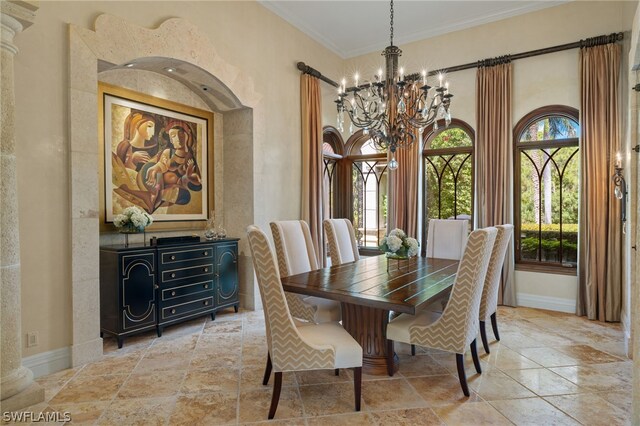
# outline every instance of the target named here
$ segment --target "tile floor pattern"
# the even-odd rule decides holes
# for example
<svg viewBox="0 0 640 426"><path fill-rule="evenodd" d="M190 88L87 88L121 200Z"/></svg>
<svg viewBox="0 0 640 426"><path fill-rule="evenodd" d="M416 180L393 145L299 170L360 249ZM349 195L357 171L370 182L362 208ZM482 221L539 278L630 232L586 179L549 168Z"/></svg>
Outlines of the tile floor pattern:
<svg viewBox="0 0 640 426"><path fill-rule="evenodd" d="M498 315L502 341L496 343L490 330L491 354L486 356L479 342L483 375L476 375L469 352L466 361L471 397L464 398L458 382L454 355L441 352L422 350L414 357L410 357L407 345L397 345L401 369L393 378L364 376L362 413L353 412L352 372L343 370L338 378L330 371L286 373L276 419L269 423L281 425L418 425L482 425L615 425L630 424L632 363L624 357L620 325L593 322L571 315L525 308L500 308ZM272 388L261 384L266 355L266 339L262 312L220 313L213 322L207 317L167 328L161 339L150 333L126 340L124 349L118 350L113 339L105 339L105 357L101 361L50 375L36 380L46 389L46 402L28 409L32 411L70 411L73 423L108 425L206 425L254 423L266 421Z"/></svg>

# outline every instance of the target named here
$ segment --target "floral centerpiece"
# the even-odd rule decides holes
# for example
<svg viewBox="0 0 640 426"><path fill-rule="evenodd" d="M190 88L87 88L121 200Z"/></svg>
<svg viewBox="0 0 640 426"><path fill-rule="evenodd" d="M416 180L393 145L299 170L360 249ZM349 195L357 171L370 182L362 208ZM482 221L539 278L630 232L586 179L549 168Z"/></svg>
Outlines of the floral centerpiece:
<svg viewBox="0 0 640 426"><path fill-rule="evenodd" d="M390 232L388 236L384 237L381 242L379 249L385 252L387 257L398 259L406 259L417 255L419 244L417 240L411 237L408 237L404 231L396 228Z"/></svg>
<svg viewBox="0 0 640 426"><path fill-rule="evenodd" d="M136 233L143 232L145 228L153 223L153 219L152 216L137 207L132 206L124 209L123 213L115 216L113 220L114 225L120 233Z"/></svg>

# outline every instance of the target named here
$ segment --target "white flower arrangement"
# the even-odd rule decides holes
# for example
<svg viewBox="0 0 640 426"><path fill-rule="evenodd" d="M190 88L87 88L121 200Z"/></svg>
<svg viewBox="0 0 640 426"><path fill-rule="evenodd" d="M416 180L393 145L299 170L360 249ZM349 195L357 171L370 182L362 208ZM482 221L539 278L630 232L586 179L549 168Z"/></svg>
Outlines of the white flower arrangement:
<svg viewBox="0 0 640 426"><path fill-rule="evenodd" d="M417 240L411 237L408 237L405 232L400 229L395 229L390 232L388 236L383 238L379 247L379 249L385 252L389 256L402 257L400 258L417 256L419 244Z"/></svg>
<svg viewBox="0 0 640 426"><path fill-rule="evenodd" d="M137 207L128 207L120 214L115 216L113 220L114 226L121 232L142 232L145 228L153 223L153 219L152 216Z"/></svg>

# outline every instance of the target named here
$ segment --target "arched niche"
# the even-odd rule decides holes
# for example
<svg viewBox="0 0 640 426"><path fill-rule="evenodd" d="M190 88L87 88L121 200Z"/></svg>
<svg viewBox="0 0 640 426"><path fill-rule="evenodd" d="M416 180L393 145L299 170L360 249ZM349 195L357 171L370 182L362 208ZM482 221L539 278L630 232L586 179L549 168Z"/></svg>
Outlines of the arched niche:
<svg viewBox="0 0 640 426"><path fill-rule="evenodd" d="M201 30L186 20L177 18L169 19L154 29L142 28L112 15L102 15L97 18L94 31L73 25L69 26L69 123L70 217L72 326L71 365L76 366L99 359L102 355L102 341L99 337L100 320L99 291L99 188L98 103L98 73L134 63L142 70L163 73L164 68L179 67L195 78L189 80L179 73L170 77L190 88L214 111L223 114L223 139L234 143L222 144L223 170L220 184L224 186L223 200L215 208L225 216L225 226L229 235L242 236L247 225L254 222L253 187L253 153L254 135L264 134L265 116L260 94L256 92L251 78L216 54L215 47ZM259 306L248 249L243 238L240 242L239 273L241 301L248 309ZM192 82L201 80L199 86Z"/></svg>

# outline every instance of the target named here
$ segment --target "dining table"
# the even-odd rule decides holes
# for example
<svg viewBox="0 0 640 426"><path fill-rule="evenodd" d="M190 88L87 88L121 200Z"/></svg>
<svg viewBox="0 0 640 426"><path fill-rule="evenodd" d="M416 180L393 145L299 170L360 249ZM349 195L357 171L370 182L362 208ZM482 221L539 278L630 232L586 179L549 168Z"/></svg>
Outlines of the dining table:
<svg viewBox="0 0 640 426"><path fill-rule="evenodd" d="M403 313L414 315L423 308L440 299L447 297L454 283L459 261L455 260L419 257L398 260L381 255L363 258L357 261L332 266L282 278L283 289L288 292L334 300L341 303L342 325L363 348L363 373L374 375L387 375L387 359L388 343L386 337L386 329L390 315ZM394 354L394 372L399 369L399 358Z"/></svg>

